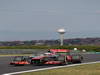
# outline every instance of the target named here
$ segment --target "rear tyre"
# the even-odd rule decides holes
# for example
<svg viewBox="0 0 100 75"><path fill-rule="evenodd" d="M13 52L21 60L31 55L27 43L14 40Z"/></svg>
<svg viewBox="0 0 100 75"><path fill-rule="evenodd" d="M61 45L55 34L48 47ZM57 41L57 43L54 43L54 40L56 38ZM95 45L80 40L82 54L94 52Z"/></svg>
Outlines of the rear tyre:
<svg viewBox="0 0 100 75"><path fill-rule="evenodd" d="M32 59L30 63L31 64L32 64L33 66L34 62Z"/></svg>

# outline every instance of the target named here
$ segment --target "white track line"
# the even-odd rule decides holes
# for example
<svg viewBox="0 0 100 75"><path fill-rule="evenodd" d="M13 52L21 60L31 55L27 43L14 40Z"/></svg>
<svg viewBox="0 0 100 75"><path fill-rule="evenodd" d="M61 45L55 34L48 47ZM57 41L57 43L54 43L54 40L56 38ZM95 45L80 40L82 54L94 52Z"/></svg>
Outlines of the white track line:
<svg viewBox="0 0 100 75"><path fill-rule="evenodd" d="M10 75L23 73L29 72L33 72L37 71L46 70L53 69L66 67L76 66L80 65L89 64L100 63L100 61L95 61L97 62L91 62L78 64L67 65L63 66L58 66L54 67L44 68L32 70L23 71L10 73L4 74L1 75Z"/></svg>

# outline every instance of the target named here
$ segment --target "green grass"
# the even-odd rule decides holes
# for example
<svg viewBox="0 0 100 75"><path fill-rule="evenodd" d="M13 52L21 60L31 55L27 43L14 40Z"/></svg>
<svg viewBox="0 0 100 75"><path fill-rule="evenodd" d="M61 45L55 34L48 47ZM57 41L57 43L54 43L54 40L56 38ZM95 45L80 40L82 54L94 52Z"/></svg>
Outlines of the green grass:
<svg viewBox="0 0 100 75"><path fill-rule="evenodd" d="M77 66L64 68L55 69L40 71L27 73L19 74L17 75L100 75L100 63L96 63L98 64L90 64Z"/></svg>

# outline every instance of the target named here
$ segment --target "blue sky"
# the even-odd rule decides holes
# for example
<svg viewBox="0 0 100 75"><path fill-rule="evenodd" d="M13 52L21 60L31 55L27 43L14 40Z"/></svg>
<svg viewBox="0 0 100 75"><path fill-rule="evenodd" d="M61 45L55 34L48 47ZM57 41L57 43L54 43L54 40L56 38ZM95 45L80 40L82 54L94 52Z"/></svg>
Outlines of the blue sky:
<svg viewBox="0 0 100 75"><path fill-rule="evenodd" d="M2 41L7 40L5 41L14 40L31 40L48 39L57 39L59 38L59 34L57 33L57 29L61 28L65 28L66 30L65 38L71 38L88 37L100 37L100 0L0 0L0 40Z"/></svg>

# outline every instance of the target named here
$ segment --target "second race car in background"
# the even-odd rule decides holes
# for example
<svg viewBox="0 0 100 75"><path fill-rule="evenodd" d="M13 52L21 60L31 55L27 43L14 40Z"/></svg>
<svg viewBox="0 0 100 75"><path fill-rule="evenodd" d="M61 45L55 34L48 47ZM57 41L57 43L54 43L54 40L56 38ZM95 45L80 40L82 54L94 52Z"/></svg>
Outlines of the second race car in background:
<svg viewBox="0 0 100 75"><path fill-rule="evenodd" d="M11 62L10 61L10 65L19 66L27 65L31 63L30 62L31 58L30 60L28 56L15 56Z"/></svg>

